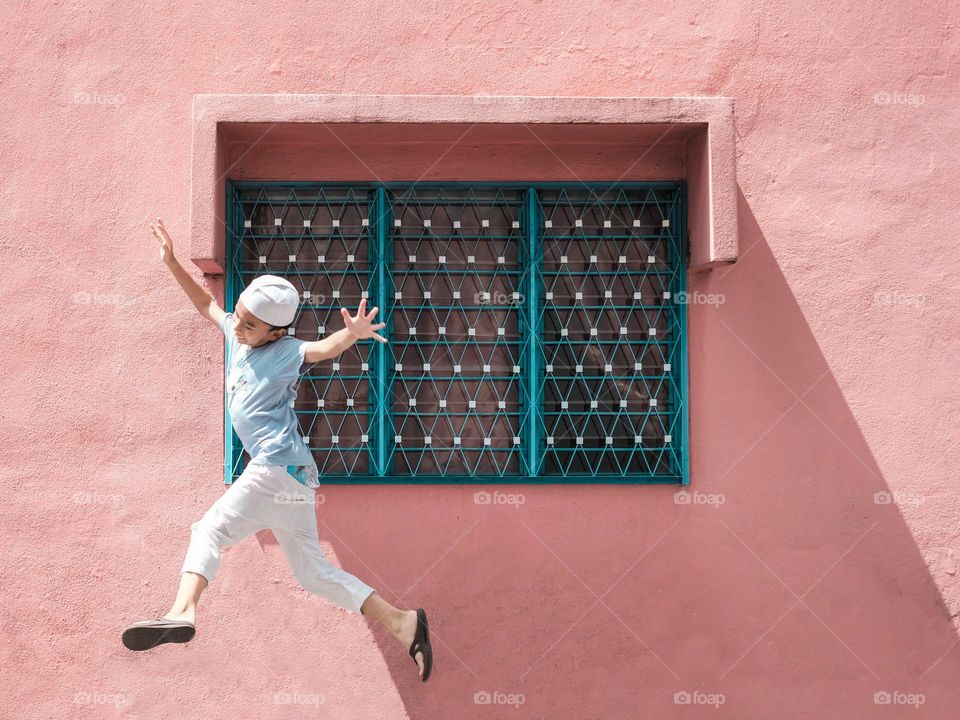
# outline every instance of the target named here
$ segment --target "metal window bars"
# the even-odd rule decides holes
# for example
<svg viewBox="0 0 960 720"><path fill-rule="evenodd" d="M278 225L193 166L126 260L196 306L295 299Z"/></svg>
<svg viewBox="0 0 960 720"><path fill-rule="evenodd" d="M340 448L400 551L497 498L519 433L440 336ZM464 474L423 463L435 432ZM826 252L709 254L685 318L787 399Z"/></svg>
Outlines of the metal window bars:
<svg viewBox="0 0 960 720"><path fill-rule="evenodd" d="M324 482L458 482L469 478L501 482L688 482L685 269L685 185L678 182L600 184L366 183L237 182L228 183L227 308L232 309L242 288L258 273L285 276L302 292L301 308L291 330L300 339L312 340L340 328L339 307L355 308L362 297L380 308L389 344L360 343L336 360L318 364L300 379L295 410ZM238 477L247 459L225 413L226 483Z"/></svg>

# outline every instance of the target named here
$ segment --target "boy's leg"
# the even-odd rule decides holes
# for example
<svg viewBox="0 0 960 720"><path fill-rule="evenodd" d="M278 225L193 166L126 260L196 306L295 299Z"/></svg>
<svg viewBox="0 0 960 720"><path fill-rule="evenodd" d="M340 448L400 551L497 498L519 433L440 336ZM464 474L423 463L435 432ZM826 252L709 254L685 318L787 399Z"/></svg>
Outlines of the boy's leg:
<svg viewBox="0 0 960 720"><path fill-rule="evenodd" d="M208 580L202 575L192 572L183 572L181 576L180 583L176 597L171 608L163 617L170 619L183 620L195 624L196 607L203 591L208 584Z"/></svg>
<svg viewBox="0 0 960 720"><path fill-rule="evenodd" d="M360 614L363 603L375 590L353 575L334 565L327 560L319 543L314 518L314 529L312 534L307 531L276 527L272 529L289 564L297 580L304 589L354 613ZM309 508L312 515L313 509L312 503Z"/></svg>
<svg viewBox="0 0 960 720"><path fill-rule="evenodd" d="M362 615L374 624L381 623L405 648L409 648L416 635L418 622L417 611L397 609L385 600L371 587L349 573L335 566L327 560L319 543L316 516L315 491L303 486L281 468L282 473L279 477L278 506L283 509L272 529L299 583L307 590L351 611ZM417 652L415 658L422 678L425 669L423 653Z"/></svg>
<svg viewBox="0 0 960 720"><path fill-rule="evenodd" d="M164 617L194 622L196 607L203 591L216 574L220 563L220 549L235 544L257 531L269 526L273 499L269 490L263 483L262 466L250 465L241 475L208 510L199 521L192 524L190 542L183 563L179 589L170 610Z"/></svg>

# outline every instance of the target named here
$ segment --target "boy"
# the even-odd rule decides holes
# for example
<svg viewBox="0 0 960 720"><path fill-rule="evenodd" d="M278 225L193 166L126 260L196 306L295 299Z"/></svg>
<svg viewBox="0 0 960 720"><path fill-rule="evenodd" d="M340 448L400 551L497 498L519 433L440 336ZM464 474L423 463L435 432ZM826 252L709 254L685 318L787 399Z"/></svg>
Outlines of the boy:
<svg viewBox="0 0 960 720"><path fill-rule="evenodd" d="M232 424L251 458L244 472L191 528L191 538L183 565L178 594L166 616L134 623L123 630L122 641L130 650L145 650L167 642L182 643L194 638L196 607L201 594L218 570L221 547L236 543L258 530L270 527L303 588L349 610L381 623L400 641L417 663L422 681L427 681L432 669L432 653L425 610L401 610L386 602L372 587L327 561L319 544L315 512L314 489L319 486L317 466L302 439L291 402L295 397L295 385L303 366L338 356L360 339L387 340L376 332L386 324L372 324L378 308L366 313L363 299L355 316L341 308L345 328L320 341L306 342L288 335L285 328L294 321L300 298L292 283L271 274L256 277L241 294L233 313L224 313L212 296L189 275L174 257L171 238L159 218L150 228L161 243L161 258L202 315L219 327L227 339L229 366L227 394Z"/></svg>

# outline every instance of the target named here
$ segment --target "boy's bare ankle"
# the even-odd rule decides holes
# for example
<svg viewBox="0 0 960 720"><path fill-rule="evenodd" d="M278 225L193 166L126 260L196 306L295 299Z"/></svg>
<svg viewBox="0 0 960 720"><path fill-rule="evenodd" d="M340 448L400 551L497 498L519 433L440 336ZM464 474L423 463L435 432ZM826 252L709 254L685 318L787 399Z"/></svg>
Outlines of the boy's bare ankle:
<svg viewBox="0 0 960 720"><path fill-rule="evenodd" d="M177 620L181 620L194 623L195 619L195 608L173 608L163 616L167 618Z"/></svg>

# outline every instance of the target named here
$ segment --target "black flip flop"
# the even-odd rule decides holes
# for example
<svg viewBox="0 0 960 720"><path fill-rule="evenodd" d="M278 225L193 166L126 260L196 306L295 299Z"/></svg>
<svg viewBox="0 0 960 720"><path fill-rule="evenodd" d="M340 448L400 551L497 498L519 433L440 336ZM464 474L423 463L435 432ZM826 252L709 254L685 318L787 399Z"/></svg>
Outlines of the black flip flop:
<svg viewBox="0 0 960 720"><path fill-rule="evenodd" d="M165 643L184 643L193 639L196 631L192 623L164 618L158 618L150 620L138 621L125 628L122 634L122 642L128 649L136 651L147 650Z"/></svg>
<svg viewBox="0 0 960 720"><path fill-rule="evenodd" d="M425 612L422 608L417 608L417 626L414 639L409 650L409 654L417 665L419 670L419 665L416 661L416 656L417 652L422 652L423 656L424 669L422 677L422 681L426 681L430 676L432 668L432 649L429 638L429 629L427 619Z"/></svg>

